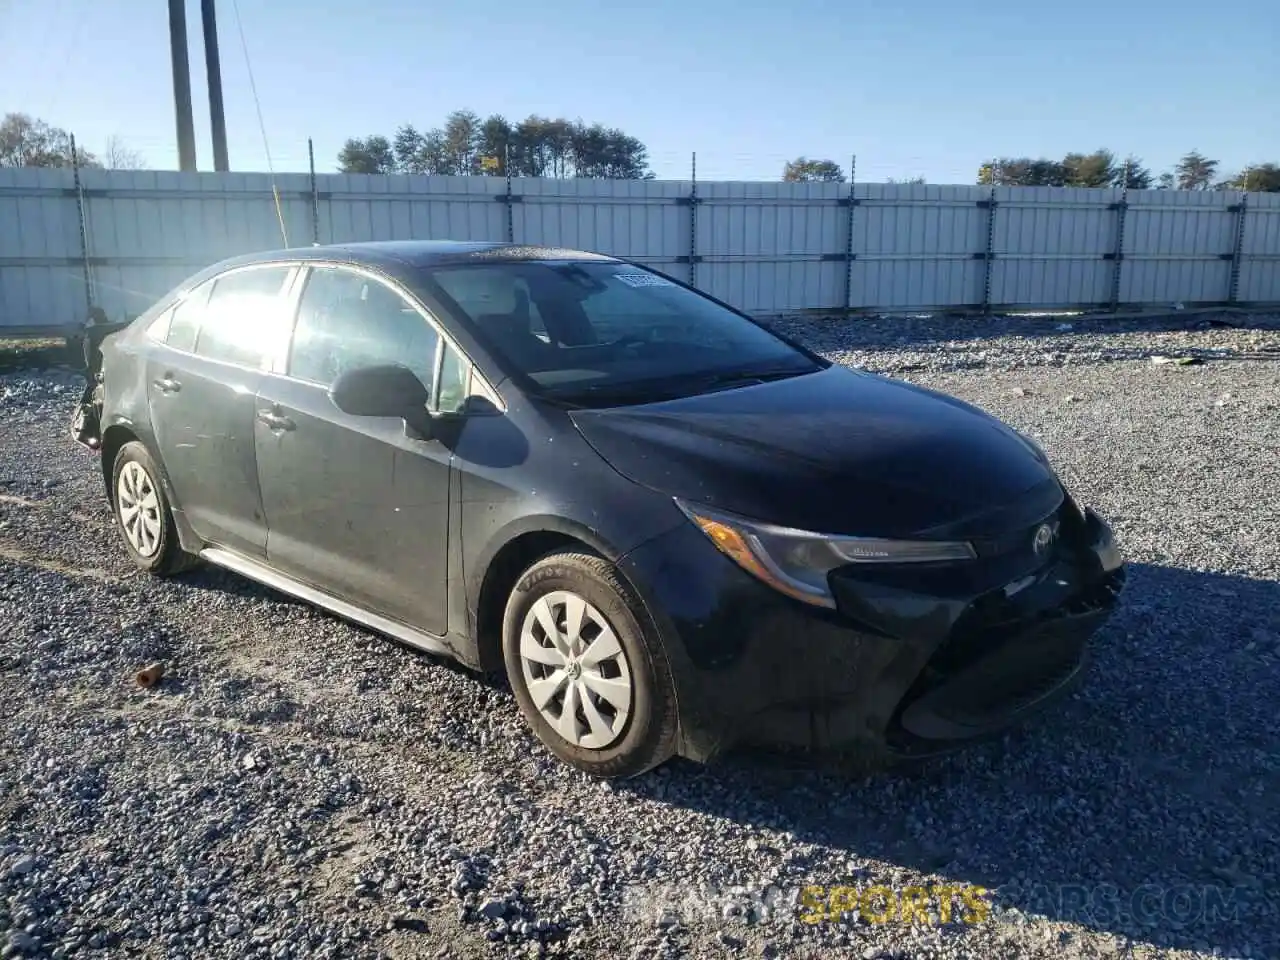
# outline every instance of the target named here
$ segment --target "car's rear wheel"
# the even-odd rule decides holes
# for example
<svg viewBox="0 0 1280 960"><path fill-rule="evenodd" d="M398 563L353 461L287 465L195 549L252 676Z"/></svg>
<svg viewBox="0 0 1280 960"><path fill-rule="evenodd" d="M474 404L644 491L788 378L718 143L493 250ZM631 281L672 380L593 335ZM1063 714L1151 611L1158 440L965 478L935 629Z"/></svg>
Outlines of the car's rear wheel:
<svg viewBox="0 0 1280 960"><path fill-rule="evenodd" d="M540 559L523 574L508 600L504 621L503 641L506 672L522 713L538 737L561 759L580 770L600 777L620 778L638 775L665 761L674 753L677 708L669 669L659 641L644 627L648 619L636 596L608 562L599 557L575 552L559 552Z"/></svg>
<svg viewBox="0 0 1280 960"><path fill-rule="evenodd" d="M112 505L127 550L135 565L148 572L161 576L171 575L193 567L199 560L182 549L169 503L159 480L160 473L145 446L134 440L122 446L116 455L112 477Z"/></svg>

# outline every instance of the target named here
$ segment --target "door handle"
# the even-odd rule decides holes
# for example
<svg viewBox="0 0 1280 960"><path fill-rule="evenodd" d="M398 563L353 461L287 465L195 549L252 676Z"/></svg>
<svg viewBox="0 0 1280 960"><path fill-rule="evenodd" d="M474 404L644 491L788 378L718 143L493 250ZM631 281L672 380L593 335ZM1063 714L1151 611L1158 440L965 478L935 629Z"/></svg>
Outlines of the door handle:
<svg viewBox="0 0 1280 960"><path fill-rule="evenodd" d="M157 388L166 393L177 392L181 390L181 383L168 375L162 378L156 379L153 383Z"/></svg>
<svg viewBox="0 0 1280 960"><path fill-rule="evenodd" d="M289 418L269 410L258 410L257 419L274 431L278 430L289 431L295 429L296 424Z"/></svg>

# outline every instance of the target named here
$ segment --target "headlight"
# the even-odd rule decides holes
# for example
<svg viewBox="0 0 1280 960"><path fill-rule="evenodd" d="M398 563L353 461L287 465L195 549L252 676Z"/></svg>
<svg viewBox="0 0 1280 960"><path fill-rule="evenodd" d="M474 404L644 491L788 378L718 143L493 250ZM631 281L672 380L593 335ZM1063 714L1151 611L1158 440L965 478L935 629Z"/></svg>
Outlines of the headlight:
<svg viewBox="0 0 1280 960"><path fill-rule="evenodd" d="M835 602L828 585L827 576L832 569L851 564L897 564L972 560L977 555L968 542L896 540L825 535L755 521L676 498L676 504L702 531L716 547L750 573L784 594L812 605L834 608Z"/></svg>

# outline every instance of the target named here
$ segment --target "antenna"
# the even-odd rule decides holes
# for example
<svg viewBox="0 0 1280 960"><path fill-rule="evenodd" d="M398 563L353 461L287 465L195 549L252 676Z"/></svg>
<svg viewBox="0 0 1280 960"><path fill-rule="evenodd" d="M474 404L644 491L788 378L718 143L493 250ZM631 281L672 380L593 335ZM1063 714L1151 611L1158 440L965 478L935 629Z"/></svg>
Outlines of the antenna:
<svg viewBox="0 0 1280 960"><path fill-rule="evenodd" d="M265 124L255 82L242 20L237 0L232 0L232 5L247 70L251 93L254 101L262 137L278 222L285 248L289 246L288 236L283 213L282 204L276 181Z"/></svg>

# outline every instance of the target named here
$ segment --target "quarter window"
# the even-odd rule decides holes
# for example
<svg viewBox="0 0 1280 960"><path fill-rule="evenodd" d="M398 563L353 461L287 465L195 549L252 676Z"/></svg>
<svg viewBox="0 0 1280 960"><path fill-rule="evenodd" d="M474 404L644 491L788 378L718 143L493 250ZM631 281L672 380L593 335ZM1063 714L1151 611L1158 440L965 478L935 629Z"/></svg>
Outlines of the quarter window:
<svg viewBox="0 0 1280 960"><path fill-rule="evenodd" d="M196 352L201 356L255 369L263 368L279 343L281 326L285 322L280 294L291 270L287 265L239 270L219 278L215 281L198 338Z"/></svg>
<svg viewBox="0 0 1280 960"><path fill-rule="evenodd" d="M176 307L170 307L151 322L147 329L147 334L151 339L164 344L168 337L170 326Z"/></svg>
<svg viewBox="0 0 1280 960"><path fill-rule="evenodd" d="M459 352L446 343L440 371L438 407L439 412L448 414L460 412L464 407L469 391L469 364Z"/></svg>
<svg viewBox="0 0 1280 960"><path fill-rule="evenodd" d="M339 268L323 267L312 269L302 294L290 352L289 375L326 386L347 370L371 365L397 363L409 367L430 390L433 383L439 335L408 300L385 284L357 273Z"/></svg>
<svg viewBox="0 0 1280 960"><path fill-rule="evenodd" d="M169 322L165 341L167 345L175 349L187 352L194 352L204 307L212 286L212 282L206 282L193 290L177 304L173 311Z"/></svg>

